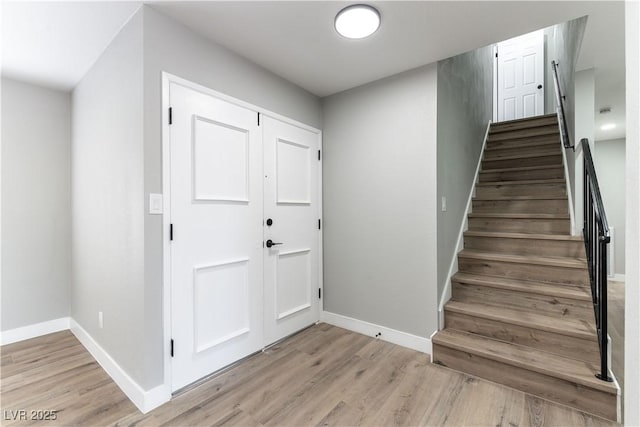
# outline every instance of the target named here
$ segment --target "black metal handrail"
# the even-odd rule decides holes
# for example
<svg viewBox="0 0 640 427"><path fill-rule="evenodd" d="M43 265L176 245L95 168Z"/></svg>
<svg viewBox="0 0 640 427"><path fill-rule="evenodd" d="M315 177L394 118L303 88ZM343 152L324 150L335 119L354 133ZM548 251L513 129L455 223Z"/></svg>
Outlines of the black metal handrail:
<svg viewBox="0 0 640 427"><path fill-rule="evenodd" d="M583 233L587 259L593 304L594 308L601 360L600 373L595 375L600 379L609 382L613 379L609 376L608 361L608 350L607 317L608 313L607 300L607 247L610 242L610 233L589 145L588 139L581 139L581 144L584 156L584 224Z"/></svg>
<svg viewBox="0 0 640 427"><path fill-rule="evenodd" d="M559 65L554 59L551 63L553 72L556 102L556 108L562 137L562 141L565 149L572 148L575 152L575 145L571 144L570 138L567 125L564 102L566 97L562 93L557 69Z"/></svg>

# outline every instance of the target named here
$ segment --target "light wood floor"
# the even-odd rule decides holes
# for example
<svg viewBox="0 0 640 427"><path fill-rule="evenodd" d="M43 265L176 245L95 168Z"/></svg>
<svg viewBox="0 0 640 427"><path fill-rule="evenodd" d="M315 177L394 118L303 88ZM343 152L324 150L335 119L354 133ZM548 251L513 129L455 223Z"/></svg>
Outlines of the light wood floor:
<svg viewBox="0 0 640 427"><path fill-rule="evenodd" d="M2 421L3 425L151 425L183 426L190 425L237 425L248 426L271 425L403 425L580 426L613 425L607 421L501 386L431 364L428 355L328 325L319 324L176 397L170 402L145 415L138 411L69 332L62 332L2 347L1 395L3 419L9 410L25 409L58 410L58 419L55 423Z"/></svg>

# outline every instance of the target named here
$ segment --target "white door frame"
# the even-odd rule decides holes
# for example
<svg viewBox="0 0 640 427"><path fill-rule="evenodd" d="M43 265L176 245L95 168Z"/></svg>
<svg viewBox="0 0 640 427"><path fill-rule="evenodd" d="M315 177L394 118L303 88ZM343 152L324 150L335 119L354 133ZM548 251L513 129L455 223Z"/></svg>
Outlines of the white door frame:
<svg viewBox="0 0 640 427"><path fill-rule="evenodd" d="M162 165L163 223L163 306L162 310L163 316L162 326L163 326L164 387L170 395L172 387L172 359L170 355L171 347L171 252L169 230L171 221L170 214L171 199L170 188L170 164L169 91L170 83L174 83L253 111L262 116L267 116L304 129L318 135L318 146L322 153L322 131L313 127L289 118L206 87L166 72L162 72ZM322 290L322 297L319 302L319 313L323 312L324 295L323 278L323 227L319 230L318 273L318 285ZM318 172L318 191L319 197L318 204L320 217L322 220L322 157Z"/></svg>

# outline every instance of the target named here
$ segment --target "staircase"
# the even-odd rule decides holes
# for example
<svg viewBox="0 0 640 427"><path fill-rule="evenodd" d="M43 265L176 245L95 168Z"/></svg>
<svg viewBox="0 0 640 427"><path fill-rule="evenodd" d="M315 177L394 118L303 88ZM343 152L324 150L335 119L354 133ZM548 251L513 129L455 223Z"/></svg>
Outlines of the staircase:
<svg viewBox="0 0 640 427"><path fill-rule="evenodd" d="M458 271L452 278L452 297L445 307L445 328L433 337L433 362L480 377L559 403L612 420L617 419L617 390L615 384L596 379L600 357L583 239L570 235L570 219L556 114L491 125L472 208L464 238L464 249L458 255Z"/></svg>

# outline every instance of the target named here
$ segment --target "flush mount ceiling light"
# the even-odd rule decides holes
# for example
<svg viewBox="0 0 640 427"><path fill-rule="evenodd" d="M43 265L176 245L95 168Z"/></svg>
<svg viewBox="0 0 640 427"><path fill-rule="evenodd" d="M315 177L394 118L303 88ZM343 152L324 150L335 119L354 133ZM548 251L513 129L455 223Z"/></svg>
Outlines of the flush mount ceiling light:
<svg viewBox="0 0 640 427"><path fill-rule="evenodd" d="M363 4L359 4L349 6L341 10L337 15L335 19L335 28L338 33L344 37L351 39L361 39L369 36L375 32L380 26L380 15L377 9L371 6Z"/></svg>
<svg viewBox="0 0 640 427"><path fill-rule="evenodd" d="M615 128L616 126L616 124L614 123L608 123L601 126L601 130L607 131L605 130L611 130Z"/></svg>

